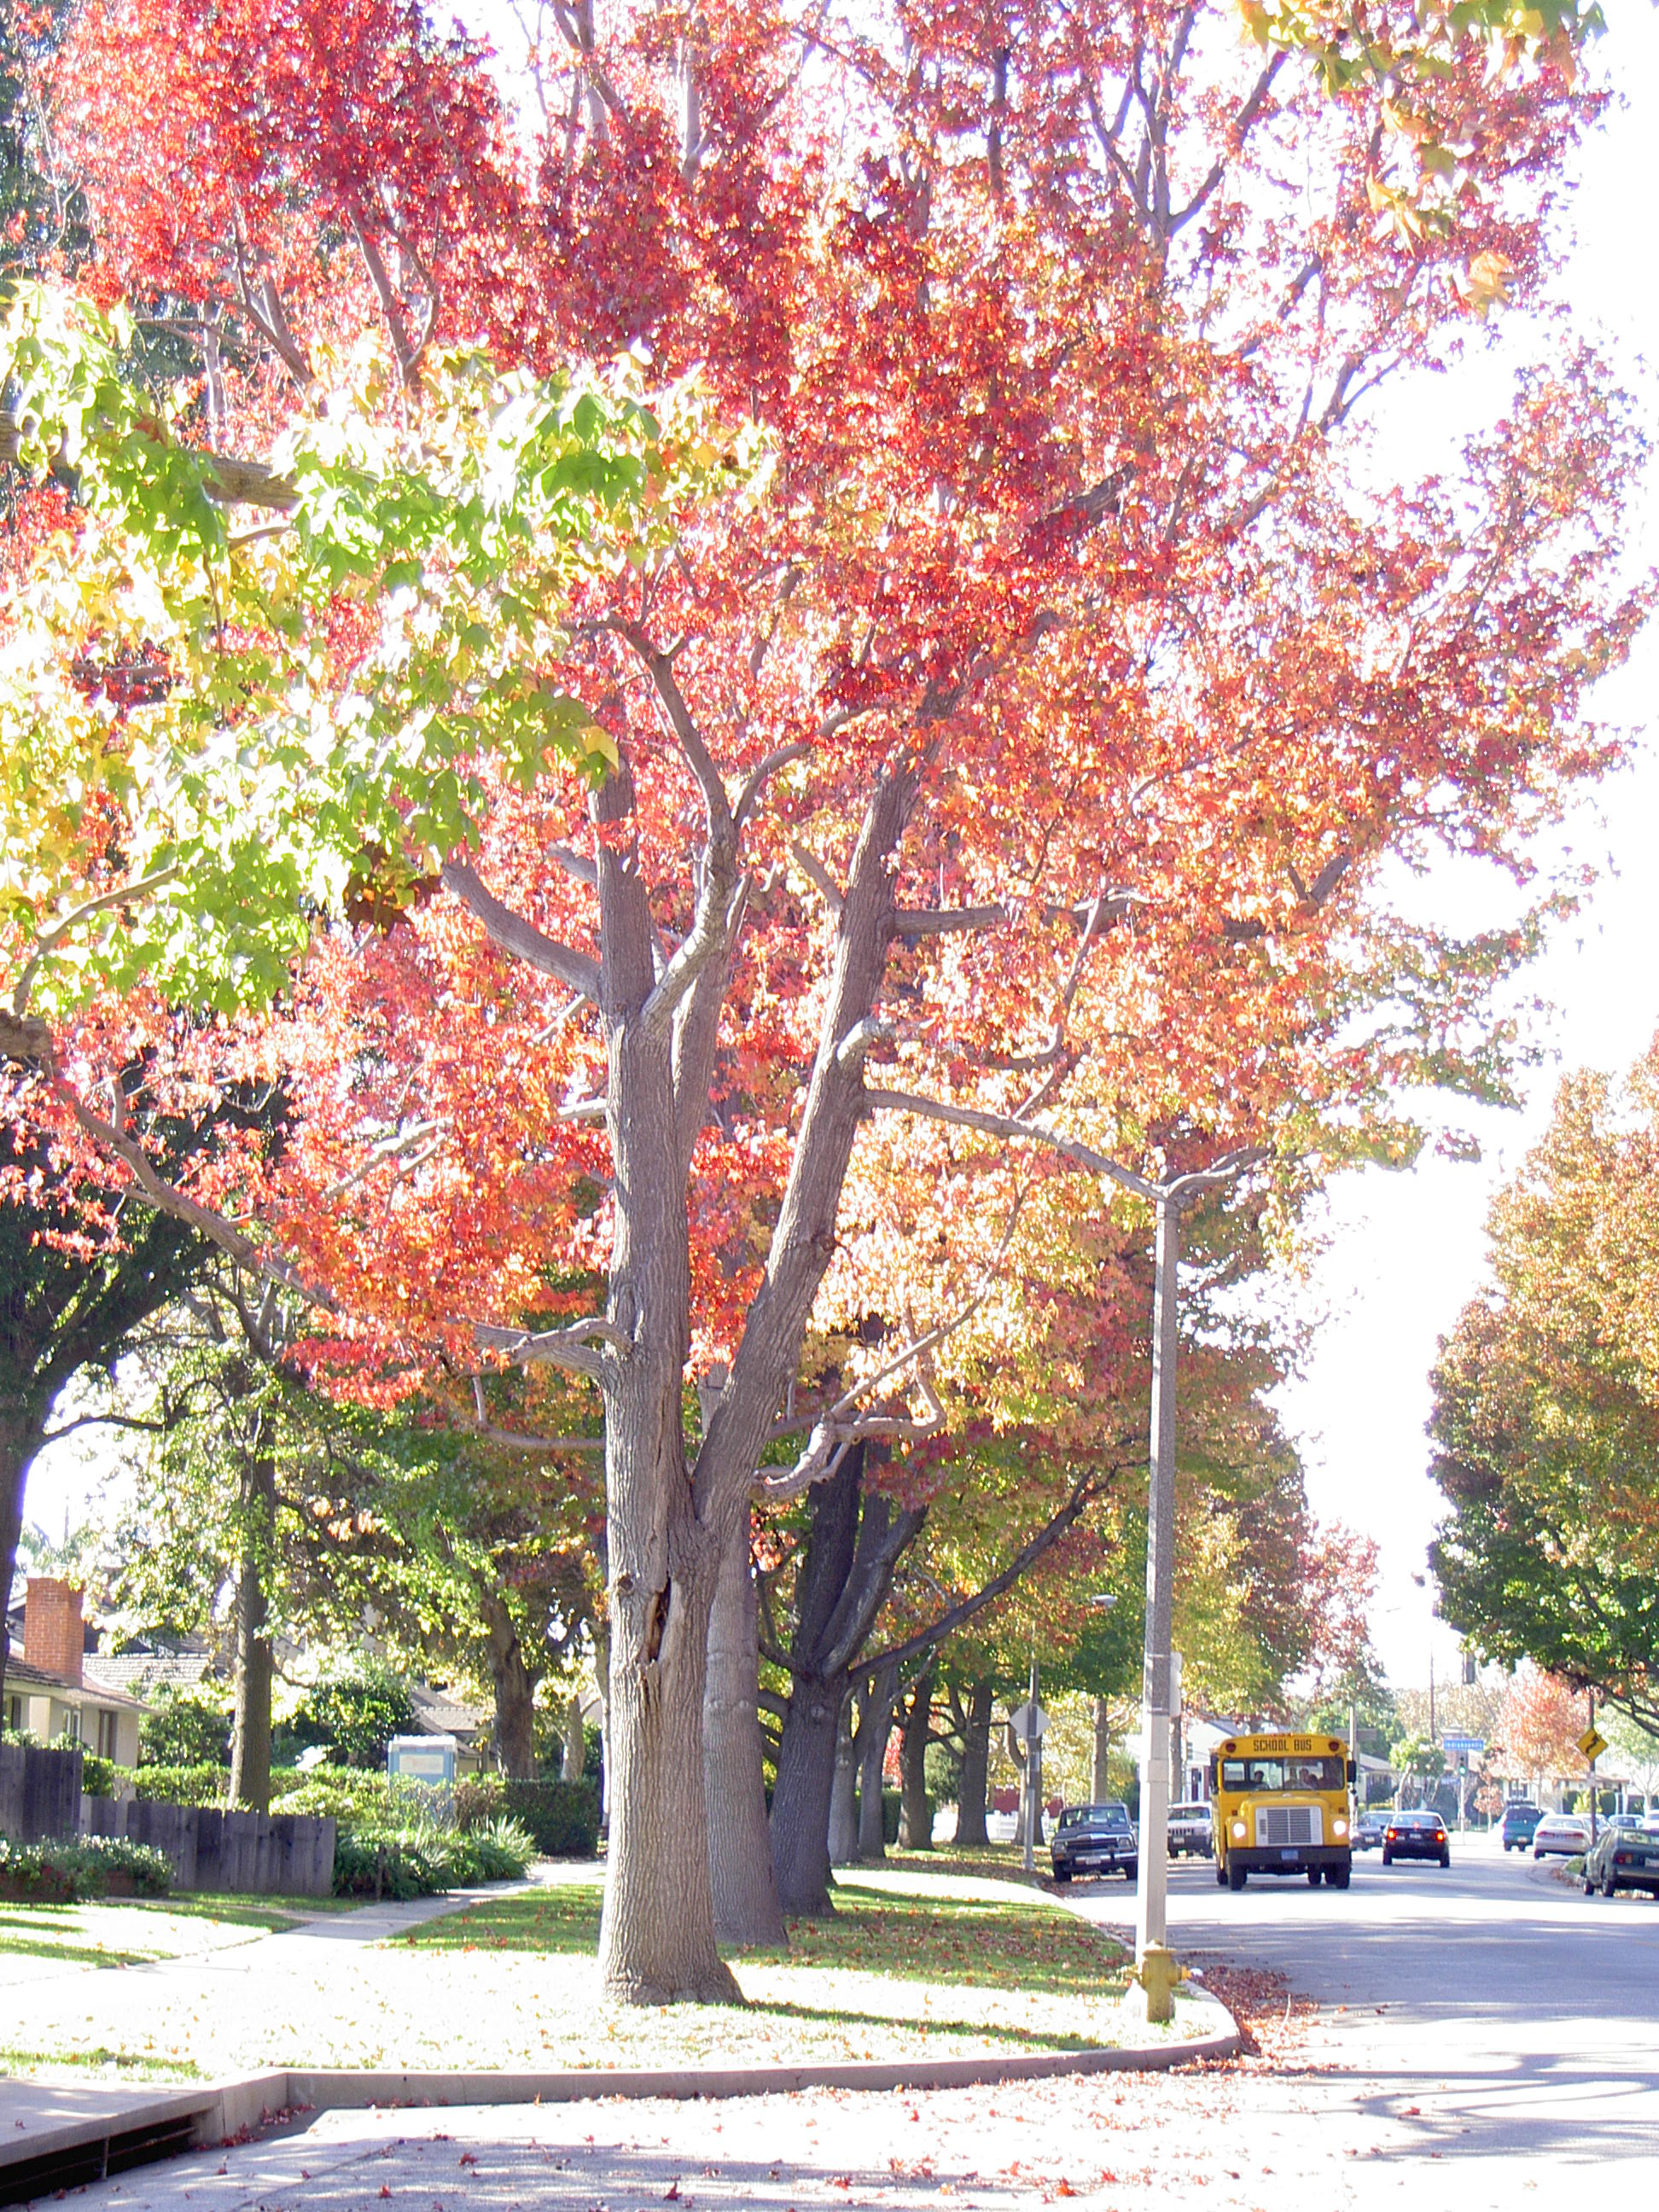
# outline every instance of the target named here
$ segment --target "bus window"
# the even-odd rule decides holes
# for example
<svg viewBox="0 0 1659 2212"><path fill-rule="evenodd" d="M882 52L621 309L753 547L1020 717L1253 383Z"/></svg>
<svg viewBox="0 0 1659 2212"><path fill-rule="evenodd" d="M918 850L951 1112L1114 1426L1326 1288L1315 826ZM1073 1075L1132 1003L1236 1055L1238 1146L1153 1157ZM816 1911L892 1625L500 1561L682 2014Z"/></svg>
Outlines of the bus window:
<svg viewBox="0 0 1659 2212"><path fill-rule="evenodd" d="M1221 1760L1221 1787L1226 1792L1339 1791L1346 1787L1345 1762L1340 1758L1322 1757L1282 1758L1255 1756Z"/></svg>

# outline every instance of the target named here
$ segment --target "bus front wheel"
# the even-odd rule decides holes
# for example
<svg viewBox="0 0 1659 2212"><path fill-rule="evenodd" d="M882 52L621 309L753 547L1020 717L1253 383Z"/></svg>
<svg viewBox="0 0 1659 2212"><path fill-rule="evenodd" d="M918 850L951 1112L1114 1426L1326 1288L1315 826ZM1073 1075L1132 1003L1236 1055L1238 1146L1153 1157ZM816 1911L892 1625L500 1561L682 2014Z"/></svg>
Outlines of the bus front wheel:
<svg viewBox="0 0 1659 2212"><path fill-rule="evenodd" d="M1348 1866L1327 1867L1325 1876L1327 1885L1346 1890L1350 1886L1351 1871Z"/></svg>
<svg viewBox="0 0 1659 2212"><path fill-rule="evenodd" d="M1224 1887L1227 1884L1228 1877L1226 1868L1218 1859L1215 1868L1215 1880L1217 1886Z"/></svg>
<svg viewBox="0 0 1659 2212"><path fill-rule="evenodd" d="M1243 1866L1231 1861L1226 1868L1226 1879L1229 1888L1234 1892L1243 1891L1246 1886L1247 1870Z"/></svg>

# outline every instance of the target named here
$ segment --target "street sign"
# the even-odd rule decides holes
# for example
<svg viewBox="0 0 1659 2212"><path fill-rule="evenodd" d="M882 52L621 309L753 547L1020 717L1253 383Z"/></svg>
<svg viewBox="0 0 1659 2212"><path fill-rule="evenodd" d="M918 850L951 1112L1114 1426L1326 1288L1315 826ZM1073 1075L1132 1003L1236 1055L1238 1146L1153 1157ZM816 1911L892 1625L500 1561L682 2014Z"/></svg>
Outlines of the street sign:
<svg viewBox="0 0 1659 2212"><path fill-rule="evenodd" d="M1033 1709L1029 1701L1021 1705L1011 1716L1011 1724L1017 1738L1024 1742L1035 1738L1040 1739L1049 1727L1049 1716L1039 1705L1035 1709L1035 1717L1033 1724Z"/></svg>
<svg viewBox="0 0 1659 2212"><path fill-rule="evenodd" d="M1607 1741L1593 1726L1585 1730L1577 1740L1578 1747L1588 1761L1594 1763L1607 1747Z"/></svg>
<svg viewBox="0 0 1659 2212"><path fill-rule="evenodd" d="M1480 1755L1486 1748L1486 1739L1470 1735L1448 1734L1442 1736L1442 1747L1444 1751L1455 1754Z"/></svg>

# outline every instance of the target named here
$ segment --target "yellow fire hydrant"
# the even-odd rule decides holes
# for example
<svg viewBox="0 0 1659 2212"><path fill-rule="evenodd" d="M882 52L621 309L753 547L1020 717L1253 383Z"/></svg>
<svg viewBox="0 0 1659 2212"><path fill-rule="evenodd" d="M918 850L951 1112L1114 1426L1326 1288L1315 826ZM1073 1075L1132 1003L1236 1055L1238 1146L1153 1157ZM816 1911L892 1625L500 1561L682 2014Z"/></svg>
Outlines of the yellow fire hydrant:
<svg viewBox="0 0 1659 2212"><path fill-rule="evenodd" d="M1130 1978L1139 1995L1127 1999L1149 2023L1168 2022L1173 2016L1173 1994L1176 1988L1189 1978L1188 1972L1165 1945L1149 1943Z"/></svg>

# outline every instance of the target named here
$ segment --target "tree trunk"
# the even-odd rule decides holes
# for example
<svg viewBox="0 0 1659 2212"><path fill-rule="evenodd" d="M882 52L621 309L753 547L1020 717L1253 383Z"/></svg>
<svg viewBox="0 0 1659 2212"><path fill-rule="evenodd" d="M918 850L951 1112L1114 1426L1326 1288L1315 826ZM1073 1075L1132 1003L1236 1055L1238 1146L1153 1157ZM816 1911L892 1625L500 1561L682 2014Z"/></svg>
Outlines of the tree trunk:
<svg viewBox="0 0 1659 2212"><path fill-rule="evenodd" d="M709 1622L703 1717L703 1753L710 1870L717 1936L722 1942L743 1948L781 1948L788 1941L774 1872L765 1796L757 1705L758 1616L746 1516L722 1556Z"/></svg>
<svg viewBox="0 0 1659 2212"><path fill-rule="evenodd" d="M610 1843L599 1961L605 1995L621 2002L732 2001L740 1995L716 1948L702 1752L709 1615L726 1545L732 1542L834 1248L837 1208L862 1115L863 1057L848 1048L875 1003L895 931L890 863L920 785L918 763L884 770L873 782L848 873L817 1046L766 1269L691 1475L684 1441L684 1391L690 1352L690 1167L705 1122L740 898L738 824L672 678L672 660L653 656L647 664L657 696L704 791L708 832L699 850L696 916L680 949L662 968L660 926L637 854L634 786L624 760L591 801L600 963L593 983L605 1048L614 1215L604 1354L591 1356L605 1395L608 1562ZM828 1759L813 1835L799 1832L827 1880L828 1788L848 1653L823 1672L840 1677L828 1714ZM791 1902L776 1848L781 1904Z"/></svg>
<svg viewBox="0 0 1659 2212"><path fill-rule="evenodd" d="M843 1700L837 1735L834 1778L832 1786L829 1841L830 1857L833 1867L845 1866L856 1862L858 1847L857 1805L857 1762L852 1724L852 1699L850 1696Z"/></svg>
<svg viewBox="0 0 1659 2212"><path fill-rule="evenodd" d="M9 1602L21 1528L25 1486L28 1468L39 1447L38 1425L30 1419L27 1407L14 1401L0 1401L0 1719L4 1716L3 1692L9 1640L3 1626Z"/></svg>
<svg viewBox="0 0 1659 2212"><path fill-rule="evenodd" d="M797 1679L783 1724L770 1823L773 1857L782 1910L790 1916L823 1917L831 1911L829 1823L841 1712L846 1692L844 1676L830 1681Z"/></svg>
<svg viewBox="0 0 1659 2212"><path fill-rule="evenodd" d="M896 1673L886 1668L872 1679L860 1716L858 1740L860 1759L859 1855L860 1862L875 1863L885 1860L885 1845L882 1813L884 1772L896 1687Z"/></svg>
<svg viewBox="0 0 1659 2212"><path fill-rule="evenodd" d="M1102 1697L1093 1699L1093 1749L1091 1782L1091 1802L1099 1804L1110 1797L1109 1763L1111 1741L1109 1701Z"/></svg>
<svg viewBox="0 0 1659 2212"><path fill-rule="evenodd" d="M497 1759L502 1771L514 1780L534 1780L537 1771L534 1739L534 1698L538 1678L526 1663L521 1642L506 1602L498 1591L488 1591L481 1600L480 1613L488 1633L489 1659L495 1705L495 1736Z"/></svg>
<svg viewBox="0 0 1659 2212"><path fill-rule="evenodd" d="M574 1692L566 1699L561 1754L561 1778L567 1783L578 1783L583 1778L586 1759L586 1740L582 1704L580 1695Z"/></svg>
<svg viewBox="0 0 1659 2212"><path fill-rule="evenodd" d="M273 1656L268 1629L269 1604L266 1577L276 1540L276 1477L274 1456L262 1449L244 1463L242 1549L237 1592L234 1702L229 1803L268 1814L270 1798Z"/></svg>
<svg viewBox="0 0 1659 2212"><path fill-rule="evenodd" d="M958 1795L958 1813L956 1841L958 1845L982 1846L988 1844L987 1820L989 1739L994 1699L994 1681L987 1677L971 1684L963 1736L963 1754Z"/></svg>
<svg viewBox="0 0 1659 2212"><path fill-rule="evenodd" d="M926 1754L931 1728L934 1669L929 1665L914 1687L901 1735L901 1805L899 1843L904 1849L927 1850L932 1849L932 1827L926 1787Z"/></svg>

